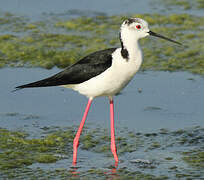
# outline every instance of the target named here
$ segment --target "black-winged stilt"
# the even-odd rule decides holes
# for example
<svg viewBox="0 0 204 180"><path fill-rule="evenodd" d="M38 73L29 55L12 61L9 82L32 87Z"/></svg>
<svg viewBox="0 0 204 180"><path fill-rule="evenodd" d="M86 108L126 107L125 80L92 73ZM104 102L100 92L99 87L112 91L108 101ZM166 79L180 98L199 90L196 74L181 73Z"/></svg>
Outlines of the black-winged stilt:
<svg viewBox="0 0 204 180"><path fill-rule="evenodd" d="M142 52L138 43L139 39L150 35L158 37L181 45L181 43L175 41L163 36L153 32L149 30L148 23L140 18L131 18L124 21L121 26L120 31L120 36L121 48L112 48L95 52L83 58L74 64L66 68L65 70L45 79L35 82L23 85L16 87L18 89L36 87L58 86L62 86L70 88L77 91L82 94L88 97L88 102L81 122L73 142L73 163L75 164L77 161L77 150L79 142L79 138L87 116L89 109L94 98L100 96L107 96L110 101L110 110L111 132L111 150L113 154L116 164L118 162L118 158L116 150L115 140L114 121L114 111L113 96L119 93L130 81L139 69L141 65L142 61Z"/></svg>

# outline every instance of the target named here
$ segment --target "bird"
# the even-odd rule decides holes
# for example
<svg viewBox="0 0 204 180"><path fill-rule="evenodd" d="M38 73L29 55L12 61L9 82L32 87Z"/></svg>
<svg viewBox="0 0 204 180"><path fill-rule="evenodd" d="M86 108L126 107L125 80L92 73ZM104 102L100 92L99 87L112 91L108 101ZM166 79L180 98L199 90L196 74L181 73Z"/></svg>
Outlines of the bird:
<svg viewBox="0 0 204 180"><path fill-rule="evenodd" d="M154 32L150 30L147 22L143 19L134 17L135 18L128 18L123 21L120 27L119 34L119 38L121 46L119 47L96 51L82 58L75 63L69 66L60 72L50 77L34 82L22 85L16 87L16 90L27 88L41 87L56 86L62 86L77 91L88 98L88 102L85 109L82 119L77 132L73 141L73 164L77 164L77 152L79 143L79 139L89 111L92 102L94 98L102 96L108 97L110 105L110 123L111 139L110 148L114 158L116 164L119 162L117 152L115 141L114 114L114 103L113 99L131 80L139 69L141 65L143 60L143 56L142 51L139 44L139 40L148 36L153 36L167 40L177 44L182 45L181 43Z"/></svg>

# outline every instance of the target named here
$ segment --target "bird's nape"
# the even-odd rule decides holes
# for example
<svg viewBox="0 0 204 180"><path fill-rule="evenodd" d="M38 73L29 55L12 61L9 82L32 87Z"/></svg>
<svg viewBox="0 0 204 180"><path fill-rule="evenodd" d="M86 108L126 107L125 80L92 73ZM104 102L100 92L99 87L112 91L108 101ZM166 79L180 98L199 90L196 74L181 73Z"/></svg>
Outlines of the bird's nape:
<svg viewBox="0 0 204 180"><path fill-rule="evenodd" d="M182 45L181 43L171 39L159 34L152 31L147 32L149 33L149 35L161 38L169 41L177 44Z"/></svg>

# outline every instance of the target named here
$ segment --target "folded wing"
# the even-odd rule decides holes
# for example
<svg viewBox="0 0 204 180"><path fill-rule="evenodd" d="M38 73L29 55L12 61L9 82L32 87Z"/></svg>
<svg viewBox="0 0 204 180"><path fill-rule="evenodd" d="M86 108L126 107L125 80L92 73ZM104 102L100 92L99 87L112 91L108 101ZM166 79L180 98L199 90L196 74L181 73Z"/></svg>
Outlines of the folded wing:
<svg viewBox="0 0 204 180"><path fill-rule="evenodd" d="M42 80L23 85L16 87L16 89L29 88L36 87L40 87L55 86L73 84L78 84L86 81L100 74L110 67L112 63L112 53L117 49L115 48L110 48L112 49L108 49L95 52L83 58L76 63L68 67L64 70L52 76Z"/></svg>

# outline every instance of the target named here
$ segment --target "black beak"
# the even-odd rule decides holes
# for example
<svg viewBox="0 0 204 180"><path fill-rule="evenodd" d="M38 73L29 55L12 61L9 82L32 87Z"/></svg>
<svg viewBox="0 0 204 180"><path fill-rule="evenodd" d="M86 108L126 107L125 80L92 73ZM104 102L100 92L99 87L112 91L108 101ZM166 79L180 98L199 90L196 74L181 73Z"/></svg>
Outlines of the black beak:
<svg viewBox="0 0 204 180"><path fill-rule="evenodd" d="M177 44L182 45L182 44L176 41L170 39L166 37L151 31L147 32L149 33L149 35L161 38L172 42Z"/></svg>

